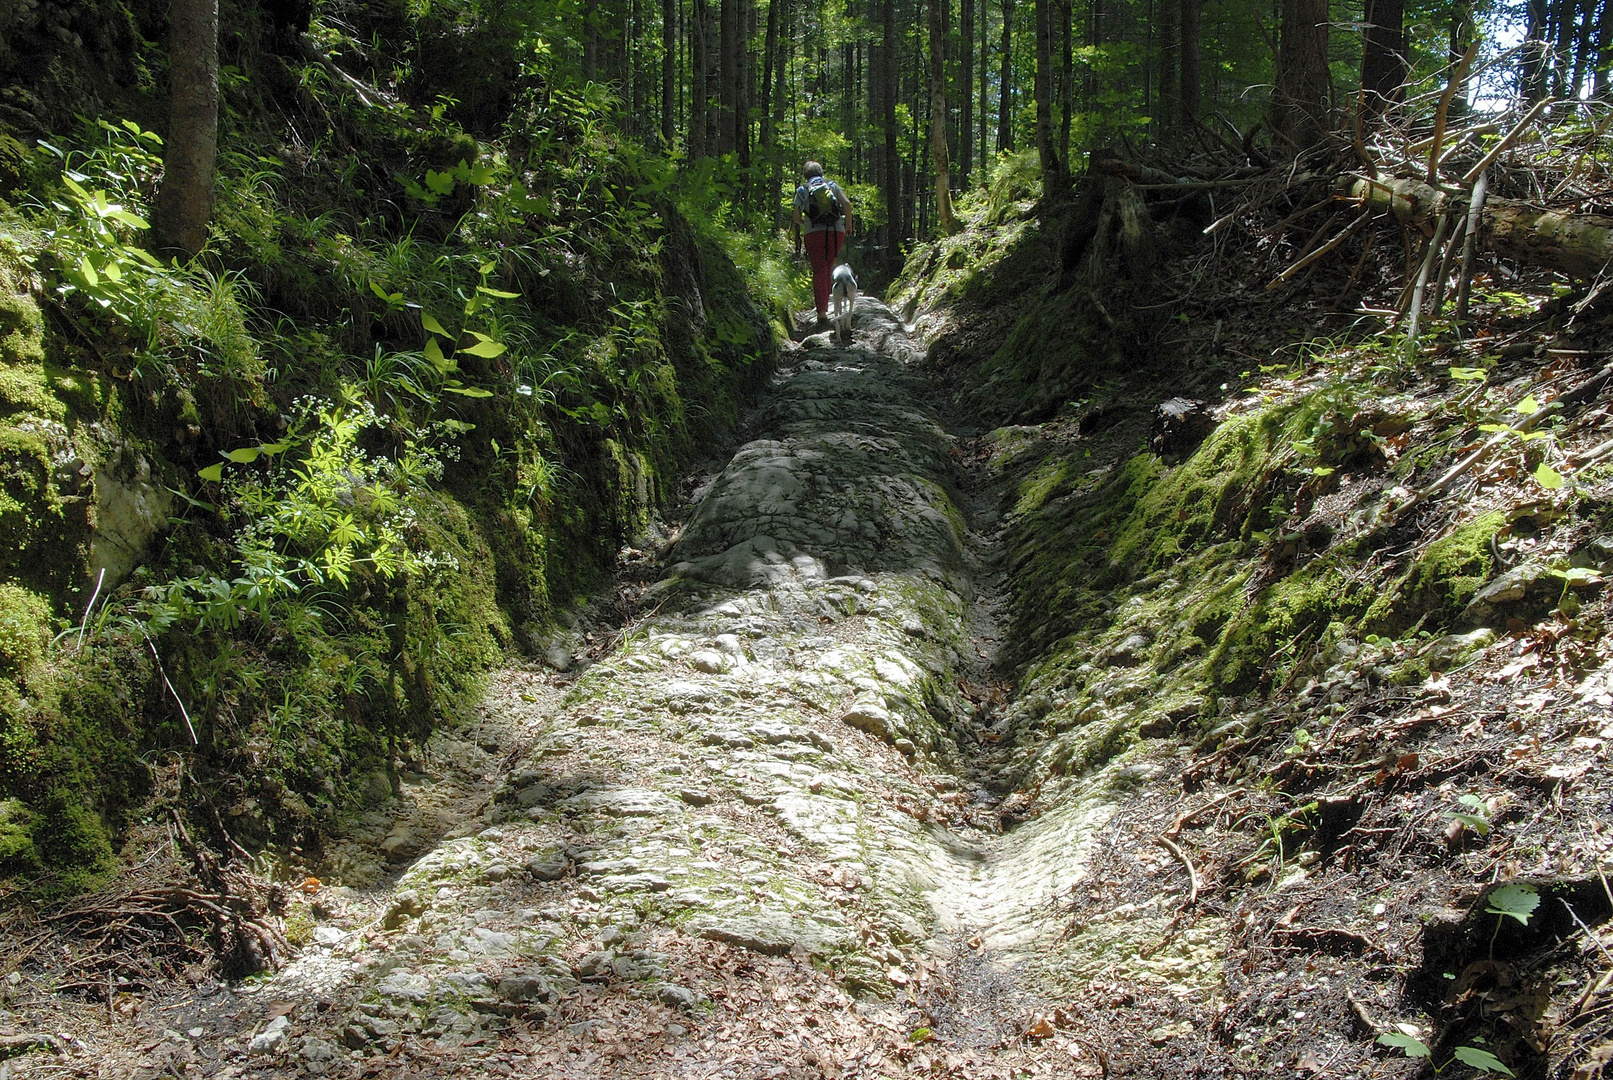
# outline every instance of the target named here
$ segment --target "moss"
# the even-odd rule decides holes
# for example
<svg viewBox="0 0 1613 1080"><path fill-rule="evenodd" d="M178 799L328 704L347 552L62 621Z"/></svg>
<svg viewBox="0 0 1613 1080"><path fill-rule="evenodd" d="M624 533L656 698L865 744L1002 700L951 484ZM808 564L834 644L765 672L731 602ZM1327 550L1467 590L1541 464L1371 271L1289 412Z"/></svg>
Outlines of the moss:
<svg viewBox="0 0 1613 1080"><path fill-rule="evenodd" d="M10 583L0 583L0 679L8 679L20 685L26 685L42 665L50 638L50 607L46 598Z"/></svg>
<svg viewBox="0 0 1613 1080"><path fill-rule="evenodd" d="M33 828L34 815L20 800L13 798L0 799L0 875L32 872L40 868L39 856L33 840Z"/></svg>
<svg viewBox="0 0 1613 1080"><path fill-rule="evenodd" d="M0 288L0 365L41 365L44 358L43 346L44 334L42 313L31 296Z"/></svg>
<svg viewBox="0 0 1613 1080"><path fill-rule="evenodd" d="M1321 558L1268 586L1254 603L1228 623L1211 658L1210 670L1220 691L1233 693L1253 688L1265 675L1280 677L1304 656L1306 645L1318 640L1331 623L1356 619L1376 594L1350 575L1338 558Z"/></svg>
<svg viewBox="0 0 1613 1080"><path fill-rule="evenodd" d="M1493 568L1491 540L1506 523L1505 515L1491 511L1457 527L1447 535L1427 545L1410 568L1368 611L1362 621L1367 630L1394 637L1420 619L1429 629L1447 627L1467 606L1488 578Z"/></svg>

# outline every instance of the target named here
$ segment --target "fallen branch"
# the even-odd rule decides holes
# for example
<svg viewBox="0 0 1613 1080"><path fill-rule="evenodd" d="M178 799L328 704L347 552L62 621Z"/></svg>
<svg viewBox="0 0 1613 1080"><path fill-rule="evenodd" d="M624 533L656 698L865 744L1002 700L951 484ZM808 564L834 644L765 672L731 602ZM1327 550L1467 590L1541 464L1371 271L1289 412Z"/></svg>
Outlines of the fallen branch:
<svg viewBox="0 0 1613 1080"><path fill-rule="evenodd" d="M1185 909L1195 905L1200 889L1200 880L1193 862L1180 846L1162 832L1154 837L1155 841L1166 849L1182 862L1188 873L1190 882L1189 895L1181 908Z"/></svg>
<svg viewBox="0 0 1613 1080"><path fill-rule="evenodd" d="M1518 200L1490 198L1481 206L1476 232L1477 240L1493 253L1532 265L1555 269L1581 279L1594 278L1613 258L1613 217L1545 209ZM1445 191L1413 178L1372 179L1352 175L1343 186L1348 195L1364 204L1387 210L1401 220L1431 233L1438 217L1446 212L1451 196Z"/></svg>
<svg viewBox="0 0 1613 1080"><path fill-rule="evenodd" d="M23 1034L0 1034L0 1058L15 1056L37 1049L45 1049L54 1054L63 1054L62 1045L56 1037L43 1033L25 1033Z"/></svg>
<svg viewBox="0 0 1613 1080"><path fill-rule="evenodd" d="M1339 246L1374 216L1375 211L1369 208L1338 234L1311 253L1293 264L1268 285L1266 291L1271 291L1307 267L1318 261Z"/></svg>

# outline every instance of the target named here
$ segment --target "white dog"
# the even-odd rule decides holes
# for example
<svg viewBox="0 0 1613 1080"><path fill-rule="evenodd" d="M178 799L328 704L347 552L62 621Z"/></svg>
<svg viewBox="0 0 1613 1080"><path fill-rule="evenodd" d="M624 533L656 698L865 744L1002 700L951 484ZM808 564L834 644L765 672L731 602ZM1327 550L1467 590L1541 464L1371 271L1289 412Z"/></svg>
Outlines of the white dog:
<svg viewBox="0 0 1613 1080"><path fill-rule="evenodd" d="M833 318L837 338L841 340L849 340L851 333L852 314L859 292L858 285L851 267L844 262L832 270L831 296L833 303Z"/></svg>

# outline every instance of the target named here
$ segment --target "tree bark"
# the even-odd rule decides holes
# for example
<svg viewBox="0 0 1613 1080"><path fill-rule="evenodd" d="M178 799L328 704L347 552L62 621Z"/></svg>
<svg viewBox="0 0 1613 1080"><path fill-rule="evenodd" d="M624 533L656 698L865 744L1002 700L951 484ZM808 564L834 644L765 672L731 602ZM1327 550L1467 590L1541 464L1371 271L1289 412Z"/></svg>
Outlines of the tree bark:
<svg viewBox="0 0 1613 1080"><path fill-rule="evenodd" d="M960 98L958 176L960 189L967 190L972 167L974 143L973 139L974 61L974 0L960 0L960 59L958 67L958 93Z"/></svg>
<svg viewBox="0 0 1613 1080"><path fill-rule="evenodd" d="M1157 15L1158 53L1158 88L1157 101L1152 113L1152 130L1157 136L1176 124L1179 111L1180 31L1177 17L1181 6L1178 0L1158 0Z"/></svg>
<svg viewBox="0 0 1613 1080"><path fill-rule="evenodd" d="M1595 278L1613 259L1613 217L1545 210L1521 201L1490 197L1485 201L1477 226L1478 244L1498 256L1556 270L1581 279ZM1350 178L1341 185L1351 197L1393 213L1398 219L1420 227L1430 227L1436 217L1446 212L1449 199L1442 191L1415 179L1372 179Z"/></svg>
<svg viewBox="0 0 1613 1080"><path fill-rule="evenodd" d="M677 0L662 0L662 46L663 52L661 78L661 133L663 145L669 150L673 147L676 131L676 26Z"/></svg>
<svg viewBox="0 0 1613 1080"><path fill-rule="evenodd" d="M1328 0L1282 0L1282 15L1276 79L1273 95L1273 128L1298 153L1320 144L1330 128L1331 81L1327 58Z"/></svg>
<svg viewBox="0 0 1613 1080"><path fill-rule="evenodd" d="M1521 85L1526 102L1531 105L1545 99L1547 87L1547 61L1549 49L1545 37L1548 11L1546 0L1526 0L1526 25L1524 41L1519 55Z"/></svg>
<svg viewBox="0 0 1613 1080"><path fill-rule="evenodd" d="M719 0L719 36L717 134L716 153L720 156L735 150L735 118L738 93L738 0Z"/></svg>
<svg viewBox="0 0 1613 1080"><path fill-rule="evenodd" d="M883 189L887 218L887 255L892 258L903 236L901 225L902 215L901 181L896 112L898 89L897 67L900 61L896 28L895 0L881 0L882 58L881 126L884 139L884 164Z"/></svg>
<svg viewBox="0 0 1613 1080"><path fill-rule="evenodd" d="M1180 79L1180 118L1184 127L1189 127L1196 122L1200 112L1201 89L1200 85L1201 27L1200 0L1180 0L1181 30Z"/></svg>
<svg viewBox="0 0 1613 1080"><path fill-rule="evenodd" d="M1052 17L1051 6L1054 0L1033 0L1035 27L1035 69L1033 79L1033 90L1035 101L1035 130L1036 144L1042 173L1044 194L1051 194L1062 187L1062 170L1054 143L1051 57Z"/></svg>
<svg viewBox="0 0 1613 1080"><path fill-rule="evenodd" d="M689 145L689 157L697 159L707 156L709 148L707 137L709 105L707 94L709 62L707 44L707 25L709 14L706 0L690 0L689 36L691 55Z"/></svg>
<svg viewBox="0 0 1613 1080"><path fill-rule="evenodd" d="M929 26L929 65L930 83L931 155L935 178L936 213L939 231L945 236L956 231L950 197L950 167L947 137L947 105L945 85L945 7L950 0L928 0Z"/></svg>
<svg viewBox="0 0 1613 1080"><path fill-rule="evenodd" d="M158 194L154 220L157 248L194 256L206 243L213 198L217 149L218 105L218 0L173 0L171 11L171 121L165 145L163 182Z"/></svg>
<svg viewBox="0 0 1613 1080"><path fill-rule="evenodd" d="M1448 78L1453 76L1473 39L1474 29L1472 0L1454 0L1452 7L1447 64L1449 73ZM1459 93L1452 97L1447 114L1451 121L1459 120L1468 114L1466 95Z"/></svg>
<svg viewBox="0 0 1613 1080"><path fill-rule="evenodd" d="M1059 0L1059 10L1062 17L1062 48L1059 96L1060 112L1060 130L1058 146L1059 159L1063 164L1066 174L1070 173L1071 137L1071 124L1074 100L1073 85L1074 74L1073 47L1073 0Z"/></svg>
<svg viewBox="0 0 1613 1080"><path fill-rule="evenodd" d="M1012 66L1011 59L1014 0L1001 0L1002 20L1000 51L1000 68L998 126L996 149L1000 152L1013 150L1012 83Z"/></svg>
<svg viewBox="0 0 1613 1080"><path fill-rule="evenodd" d="M1363 124L1368 127L1391 106L1400 103L1404 97L1404 85L1409 66L1404 28L1404 0L1367 0L1362 48L1361 77Z"/></svg>

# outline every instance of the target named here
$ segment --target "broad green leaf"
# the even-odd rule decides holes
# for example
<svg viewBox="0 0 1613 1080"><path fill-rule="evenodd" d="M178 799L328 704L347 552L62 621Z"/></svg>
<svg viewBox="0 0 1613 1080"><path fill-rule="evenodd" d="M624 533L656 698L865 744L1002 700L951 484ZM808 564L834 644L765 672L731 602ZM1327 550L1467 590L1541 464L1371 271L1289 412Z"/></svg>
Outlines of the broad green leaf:
<svg viewBox="0 0 1613 1080"><path fill-rule="evenodd" d="M446 392L452 393L471 398L485 398L494 396L492 391L481 388L469 387L456 387L450 386L444 388Z"/></svg>
<svg viewBox="0 0 1613 1080"><path fill-rule="evenodd" d="M1449 370L1450 377L1455 380L1462 381L1486 381L1488 372L1482 368L1463 367L1451 366Z"/></svg>
<svg viewBox="0 0 1613 1080"><path fill-rule="evenodd" d="M439 172L428 169L425 175L425 185L432 193L442 196L446 196L454 190L455 180L452 172Z"/></svg>
<svg viewBox="0 0 1613 1080"><path fill-rule="evenodd" d="M1538 411L1539 406L1535 397L1533 394L1529 394L1515 405L1511 407L1513 411L1526 416Z"/></svg>
<svg viewBox="0 0 1613 1080"><path fill-rule="evenodd" d="M232 463L245 464L253 462L262 454L262 447L246 447L230 451L227 456Z"/></svg>
<svg viewBox="0 0 1613 1080"><path fill-rule="evenodd" d="M100 278L92 261L86 256L81 256L78 268L79 273L89 288L98 287Z"/></svg>
<svg viewBox="0 0 1613 1080"><path fill-rule="evenodd" d="M269 455L275 455L284 452L291 445L289 441L282 441L261 445L258 449L263 453Z"/></svg>
<svg viewBox="0 0 1613 1080"><path fill-rule="evenodd" d="M1489 895L1486 909L1487 913L1515 919L1522 925L1527 925L1530 918L1540 903L1539 891L1532 885L1514 882L1503 886L1493 891Z"/></svg>
<svg viewBox="0 0 1613 1080"><path fill-rule="evenodd" d="M436 338L431 338L425 347L424 354L440 374L446 374L455 369L456 365L454 361L445 356L439 343Z"/></svg>
<svg viewBox="0 0 1613 1080"><path fill-rule="evenodd" d="M1476 832L1481 836L1486 836L1490 829L1490 824L1487 818L1472 814L1453 812L1448 816Z"/></svg>
<svg viewBox="0 0 1613 1080"><path fill-rule="evenodd" d="M115 284L121 281L122 276L122 272L119 266L114 262L109 262L103 268L102 272L104 277L110 282Z"/></svg>
<svg viewBox="0 0 1613 1080"><path fill-rule="evenodd" d="M1469 1046L1458 1046L1453 1052L1455 1059L1469 1066L1488 1072L1495 1072L1507 1076L1514 1076L1513 1071L1489 1051Z"/></svg>
<svg viewBox="0 0 1613 1080"><path fill-rule="evenodd" d="M490 341L479 341L473 345L464 348L459 351L469 355L490 359L498 356L507 351L507 346L501 343Z"/></svg>
<svg viewBox="0 0 1613 1080"><path fill-rule="evenodd" d="M1536 482L1542 487L1549 490L1555 490L1564 487L1564 479L1562 475L1542 461L1535 469L1532 474Z"/></svg>
<svg viewBox="0 0 1613 1080"><path fill-rule="evenodd" d="M149 223L143 218L127 210L118 209L107 215L114 219L135 229L145 229L149 227Z"/></svg>
<svg viewBox="0 0 1613 1080"><path fill-rule="evenodd" d="M1335 472L1335 468L1326 466L1317 466L1312 471L1314 476L1323 477L1331 475Z"/></svg>
<svg viewBox="0 0 1613 1080"><path fill-rule="evenodd" d="M484 286L478 286L476 290L480 293L497 298L510 299L519 298L521 294L517 292L512 292L494 289Z"/></svg>
<svg viewBox="0 0 1613 1080"><path fill-rule="evenodd" d="M1482 797L1474 793L1468 793L1461 796L1458 801L1463 805L1473 808L1476 812L1488 814L1488 806Z"/></svg>
<svg viewBox="0 0 1613 1080"><path fill-rule="evenodd" d="M1478 425L1478 430L1488 433L1500 433L1514 430L1510 425L1495 423L1486 423Z"/></svg>
<svg viewBox="0 0 1613 1080"><path fill-rule="evenodd" d="M389 295L385 289L373 280L369 281L369 287L375 295L384 301L389 300Z"/></svg>
<svg viewBox="0 0 1613 1080"><path fill-rule="evenodd" d="M161 262L144 249L126 246L122 250L129 255L137 259L151 268L158 269L162 266Z"/></svg>
<svg viewBox="0 0 1613 1080"><path fill-rule="evenodd" d="M440 322L428 313L422 313L421 318L421 322L424 329L430 333L436 334L445 337L451 337Z"/></svg>
<svg viewBox="0 0 1613 1080"><path fill-rule="evenodd" d="M86 203L93 202L88 192L68 173L63 173L63 180L68 189Z"/></svg>
<svg viewBox="0 0 1613 1080"><path fill-rule="evenodd" d="M1376 1041L1381 1045L1402 1050L1409 1058L1429 1058L1431 1054L1430 1048L1419 1039L1399 1032L1386 1032L1379 1035Z"/></svg>
<svg viewBox="0 0 1613 1080"><path fill-rule="evenodd" d="M204 480L212 482L218 482L222 481L223 462L199 470L198 475Z"/></svg>

